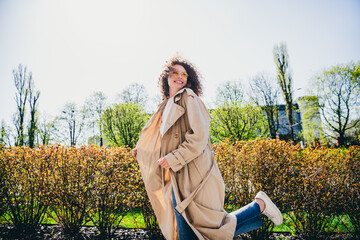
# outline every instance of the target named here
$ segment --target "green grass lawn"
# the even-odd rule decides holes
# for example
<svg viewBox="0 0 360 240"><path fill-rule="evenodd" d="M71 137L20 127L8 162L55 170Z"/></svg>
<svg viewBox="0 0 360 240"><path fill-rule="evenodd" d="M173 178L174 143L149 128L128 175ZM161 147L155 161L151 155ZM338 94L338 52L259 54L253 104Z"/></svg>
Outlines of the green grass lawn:
<svg viewBox="0 0 360 240"><path fill-rule="evenodd" d="M128 212L127 214L121 222L120 226L122 227L129 228L145 228L145 224L143 216L139 210L138 211L134 211L133 213Z"/></svg>
<svg viewBox="0 0 360 240"><path fill-rule="evenodd" d="M141 210L136 210L132 212L128 212L122 220L120 224L120 227L129 228L145 228L145 226L144 219L140 211ZM57 223L50 215L46 214L44 218L43 224L57 224ZM86 223L86 226L94 226L93 222L90 221Z"/></svg>
<svg viewBox="0 0 360 240"><path fill-rule="evenodd" d="M328 230L326 231L333 232L345 233L349 232L349 227L351 230L352 226L349 218L346 214L341 216L337 216L332 222ZM275 232L291 232L292 234L296 233L294 228L291 224L290 218L288 214L283 214L284 219L284 223L283 224L279 226L275 226L273 230ZM343 225L345 224L346 226Z"/></svg>
<svg viewBox="0 0 360 240"><path fill-rule="evenodd" d="M140 210L137 209L132 212L128 212L122 220L119 227L130 228L146 228L143 216ZM344 232L345 233L349 231L349 226L351 229L351 224L349 220L348 216L339 216L334 219L328 231ZM275 232L290 232L295 235L295 229L292 227L287 214L283 214L284 218L284 223L279 226L275 226L273 230ZM45 224L58 224L50 215L46 214L42 223ZM0 222L4 224L5 223L10 223L11 221L9 215L5 215L0 218ZM86 226L94 226L94 224L90 221L86 223ZM341 223L339 225L339 221L344 222L348 227L348 228Z"/></svg>

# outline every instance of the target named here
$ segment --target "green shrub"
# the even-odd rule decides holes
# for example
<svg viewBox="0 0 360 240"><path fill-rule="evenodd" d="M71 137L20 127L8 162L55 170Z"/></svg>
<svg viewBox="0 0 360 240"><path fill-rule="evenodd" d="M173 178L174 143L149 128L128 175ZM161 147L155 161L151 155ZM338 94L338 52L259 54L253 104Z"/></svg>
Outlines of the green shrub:
<svg viewBox="0 0 360 240"><path fill-rule="evenodd" d="M33 149L21 147L0 148L0 215L8 216L17 231L23 235L35 232L45 215L53 218L63 229L64 233L72 235L78 234L81 226L91 221L98 229L102 238L111 237L115 229L120 226L122 220L126 214L134 213L134 226L139 210L144 218L145 227L150 230L151 239L161 236L154 213L148 198L136 160L131 155L131 149L123 147L113 148L86 146L79 148L56 145L48 147L43 146ZM225 207L229 212L252 202L257 191L264 190L286 216L284 224L290 229L308 239L322 238L330 232L340 232L345 231L356 236L360 235L360 147L353 147L349 149L316 149L312 148L304 149L282 141L273 140L234 141L226 140L212 146L216 153L216 159L225 183ZM267 239L274 226L268 219L264 217L264 226L260 229L251 232L249 236L253 239Z"/></svg>
<svg viewBox="0 0 360 240"><path fill-rule="evenodd" d="M87 156L87 147L78 148L72 147L52 146L46 150L52 152L52 157L51 167L49 171L50 176L48 184L49 187L48 200L50 204L50 213L53 219L62 227L65 234L75 236L79 234L80 228L82 225L89 221L89 217L91 194L91 189L94 183L95 170L92 157Z"/></svg>
<svg viewBox="0 0 360 240"><path fill-rule="evenodd" d="M272 140L266 141L262 140L246 141L237 141L233 144L229 139L214 146L219 167L223 175L226 186L225 208L233 210L242 207L254 200L256 193L261 190L266 192L269 196L279 207L283 212L291 208L288 203L292 201L291 196L288 194L300 181L299 177L300 173L298 159L298 154L299 150L298 146L293 146L283 141ZM253 239L263 239L268 237L274 226L270 220L264 217L264 224L262 228L250 234Z"/></svg>
<svg viewBox="0 0 360 240"><path fill-rule="evenodd" d="M2 217L7 210L7 205L5 195L6 197L5 190L5 185L6 167L4 159L3 161L4 155L4 151L5 149L3 145L1 143L0 145L0 185L0 217Z"/></svg>
<svg viewBox="0 0 360 240"><path fill-rule="evenodd" d="M87 147L86 152L87 155L92 158L92 163L95 169L94 181L91 190L90 218L100 232L100 237L112 237L114 232L128 212L132 209L137 197L134 184L134 179L138 170L134 160L131 156L129 149L123 148L108 149L104 148Z"/></svg>
<svg viewBox="0 0 360 240"><path fill-rule="evenodd" d="M39 149L31 149L27 147L15 147L17 148L3 149L1 151L0 167L3 201L5 201L8 208L8 215L15 228L14 232L19 235L30 235L35 233L42 221L48 208L48 206L45 200L46 194L46 172L48 168L47 162L38 159L42 159L41 152L39 155Z"/></svg>
<svg viewBox="0 0 360 240"><path fill-rule="evenodd" d="M348 215L352 225L352 229L348 227L344 221L344 225L352 232L354 236L360 236L360 147L358 146L356 147L351 147L347 153L344 163L344 173L342 177L340 193L338 199L341 199L341 209L340 213Z"/></svg>
<svg viewBox="0 0 360 240"><path fill-rule="evenodd" d="M351 222L351 226L343 221L347 228L356 236L359 230L359 192L360 160L359 147L352 148L348 151L343 149L314 149L310 148L303 150L298 146L294 146L283 141L271 140L238 141L233 142L227 140L213 146L218 164L224 178L226 189L225 208L231 211L250 203L258 191L264 190L277 205L283 213L287 213L287 218L284 224L295 231L294 233L301 234L307 239L321 238L331 231L341 231L341 221L336 221L341 216L348 215ZM250 233L253 239L267 238L274 225L268 219L264 219L264 226L260 229Z"/></svg>

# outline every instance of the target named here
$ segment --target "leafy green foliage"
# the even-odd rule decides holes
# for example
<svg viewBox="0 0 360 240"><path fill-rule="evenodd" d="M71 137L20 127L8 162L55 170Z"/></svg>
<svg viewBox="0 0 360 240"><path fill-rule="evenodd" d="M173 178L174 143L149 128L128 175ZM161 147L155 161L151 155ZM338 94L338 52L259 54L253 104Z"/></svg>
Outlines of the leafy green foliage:
<svg viewBox="0 0 360 240"><path fill-rule="evenodd" d="M223 140L231 136L232 139L237 140L243 140L254 139L257 137L263 137L267 135L268 130L265 117L263 115L260 107L256 107L249 103L244 104L238 101L228 102L221 105L217 108L211 111L212 119L210 127L210 133L212 142L218 142Z"/></svg>
<svg viewBox="0 0 360 240"><path fill-rule="evenodd" d="M326 70L317 76L317 80L314 84L314 89L316 90L316 94L319 100L319 104L323 118L330 131L330 135L334 138L338 137L340 145L345 145L345 137L347 132L351 129L357 126L360 122L360 117L358 114L360 107L360 90L359 86L360 78L359 70L360 66L360 62L355 63L350 63L346 65L337 65Z"/></svg>
<svg viewBox="0 0 360 240"><path fill-rule="evenodd" d="M134 147L138 139L139 134L142 128L148 120L149 116L145 112L141 106L137 104L129 102L129 103L120 104L116 104L112 106L107 108L104 112L101 118L101 123L103 127L104 133L109 146L125 146Z"/></svg>
<svg viewBox="0 0 360 240"><path fill-rule="evenodd" d="M322 128L318 98L315 96L304 96L299 98L298 97L299 106L300 104L302 123L302 129L303 127L302 133L303 139L304 139L307 146L313 145L313 141L316 140L324 139L324 133Z"/></svg>

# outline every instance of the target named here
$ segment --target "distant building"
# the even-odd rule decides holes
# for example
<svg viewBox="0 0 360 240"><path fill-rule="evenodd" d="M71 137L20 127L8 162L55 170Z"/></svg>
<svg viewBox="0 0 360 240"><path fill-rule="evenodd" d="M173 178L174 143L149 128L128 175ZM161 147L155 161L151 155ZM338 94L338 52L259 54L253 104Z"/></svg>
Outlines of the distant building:
<svg viewBox="0 0 360 240"><path fill-rule="evenodd" d="M307 145L313 144L314 140L317 141L323 138L323 132L320 114L320 110L318 100L315 96L306 96L298 98L297 103L294 104L294 108L293 112L294 116L294 123L293 127L294 133L294 139L299 142L304 140ZM277 132L280 139L283 140L289 140L290 136L289 125L286 110L286 105L279 105L278 113L279 115L279 128Z"/></svg>
<svg viewBox="0 0 360 240"><path fill-rule="evenodd" d="M89 137L88 140L88 145L93 145L100 146L100 137L96 135L95 136ZM104 147L107 143L105 138L103 138L103 145Z"/></svg>
<svg viewBox="0 0 360 240"><path fill-rule="evenodd" d="M290 139L290 135L289 124L286 111L286 105L279 105L278 108L279 128L277 132L278 135L281 140L288 140ZM294 113L294 122L295 122L293 126L294 138L295 140L300 141L301 139L302 124L301 121L301 114L299 110L299 106L296 102L294 105L293 115Z"/></svg>
<svg viewBox="0 0 360 240"><path fill-rule="evenodd" d="M313 96L305 96L297 99L297 103L293 104L294 126L293 124L294 141L298 142L302 141L308 145L312 145L314 142L324 138L319 106L317 97ZM278 128L276 132L277 136L280 140L290 140L290 135L289 124L287 116L286 105L282 104L283 105L278 105ZM210 114L212 114L213 109L209 109ZM263 108L263 113L266 118L266 113Z"/></svg>

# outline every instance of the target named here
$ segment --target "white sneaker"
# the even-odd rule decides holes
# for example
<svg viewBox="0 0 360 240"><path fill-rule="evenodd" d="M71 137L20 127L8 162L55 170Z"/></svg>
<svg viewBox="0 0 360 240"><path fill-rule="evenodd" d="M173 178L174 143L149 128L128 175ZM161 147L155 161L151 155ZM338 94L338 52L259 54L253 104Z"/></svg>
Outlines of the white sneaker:
<svg viewBox="0 0 360 240"><path fill-rule="evenodd" d="M269 217L272 222L274 222L275 225L281 225L283 222L283 217L280 211L267 195L265 192L261 191L256 194L255 199L257 198L263 200L265 204L265 208L263 212L262 213L268 217Z"/></svg>

